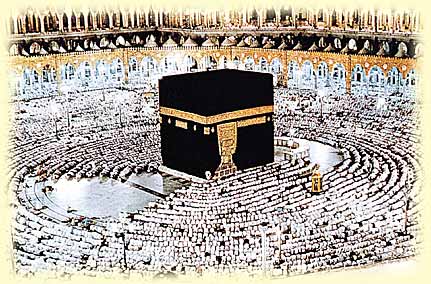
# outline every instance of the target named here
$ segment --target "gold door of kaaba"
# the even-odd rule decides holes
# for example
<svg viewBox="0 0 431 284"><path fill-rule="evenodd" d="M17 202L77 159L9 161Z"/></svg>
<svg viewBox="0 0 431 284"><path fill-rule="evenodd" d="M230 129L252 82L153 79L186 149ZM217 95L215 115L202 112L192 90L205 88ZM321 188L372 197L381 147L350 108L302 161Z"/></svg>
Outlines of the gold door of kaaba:
<svg viewBox="0 0 431 284"><path fill-rule="evenodd" d="M217 132L219 148L220 158L221 156L221 162L219 166L215 172L214 177L216 178L230 174L236 172L237 168L234 163L232 157L235 152L237 145L237 122L231 122L217 125Z"/></svg>

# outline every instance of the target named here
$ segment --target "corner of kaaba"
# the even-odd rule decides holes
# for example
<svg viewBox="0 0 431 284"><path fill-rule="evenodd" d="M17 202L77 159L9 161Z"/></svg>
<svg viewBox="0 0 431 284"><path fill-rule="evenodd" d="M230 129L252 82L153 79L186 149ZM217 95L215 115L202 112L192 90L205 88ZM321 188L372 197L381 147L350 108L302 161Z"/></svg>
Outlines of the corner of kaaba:
<svg viewBox="0 0 431 284"><path fill-rule="evenodd" d="M161 145L161 153L164 166L191 175L203 178L218 178L233 173L237 170L268 164L274 161L273 91L273 79L271 74L226 69L221 70L166 76L159 80L159 89Z"/></svg>

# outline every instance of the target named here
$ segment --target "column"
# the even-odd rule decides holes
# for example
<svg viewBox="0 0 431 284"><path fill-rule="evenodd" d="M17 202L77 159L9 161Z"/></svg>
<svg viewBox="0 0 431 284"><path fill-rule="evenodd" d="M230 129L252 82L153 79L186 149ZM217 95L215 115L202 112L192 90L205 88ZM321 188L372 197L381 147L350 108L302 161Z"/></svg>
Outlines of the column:
<svg viewBox="0 0 431 284"><path fill-rule="evenodd" d="M291 9L292 26L296 27L296 19L295 10L293 6Z"/></svg>
<svg viewBox="0 0 431 284"><path fill-rule="evenodd" d="M276 12L276 25L279 26L281 18L281 14L280 9L277 9Z"/></svg>
<svg viewBox="0 0 431 284"><path fill-rule="evenodd" d="M59 15L57 13L57 16L59 20L59 31L63 31L63 14Z"/></svg>
<svg viewBox="0 0 431 284"><path fill-rule="evenodd" d="M403 31L404 29L404 11L400 16L400 31Z"/></svg>
<svg viewBox="0 0 431 284"><path fill-rule="evenodd" d="M45 28L44 21L42 16L39 16L40 23L41 27L40 25L40 31L41 33L45 33Z"/></svg>
<svg viewBox="0 0 431 284"><path fill-rule="evenodd" d="M88 12L87 10L85 14L84 12L84 27L85 31L88 31Z"/></svg>
<svg viewBox="0 0 431 284"><path fill-rule="evenodd" d="M13 34L15 32L11 31L10 21L10 17L7 17L6 19L5 28L6 34L10 34L9 33Z"/></svg>
<svg viewBox="0 0 431 284"><path fill-rule="evenodd" d="M39 23L38 21L39 17L38 15L35 15L34 30L38 32L40 32L40 28Z"/></svg>
<svg viewBox="0 0 431 284"><path fill-rule="evenodd" d="M344 30L348 29L349 19L350 13L346 11L343 12L344 18L344 25L343 23Z"/></svg>
<svg viewBox="0 0 431 284"><path fill-rule="evenodd" d="M416 18L415 16L416 21L416 25L415 25L416 27L415 28L416 32L419 32L420 30L420 15L417 11L416 14Z"/></svg>
<svg viewBox="0 0 431 284"><path fill-rule="evenodd" d="M164 13L163 11L159 11L159 26L162 27L164 26Z"/></svg>
<svg viewBox="0 0 431 284"><path fill-rule="evenodd" d="M157 11L155 11L154 15L155 13L155 26L159 26L159 12Z"/></svg>
<svg viewBox="0 0 431 284"><path fill-rule="evenodd" d="M18 33L18 19L14 17L13 18L13 33L16 34Z"/></svg>
<svg viewBox="0 0 431 284"><path fill-rule="evenodd" d="M413 30L413 25L412 16L413 15L409 14L409 32L412 32Z"/></svg>
<svg viewBox="0 0 431 284"><path fill-rule="evenodd" d="M69 14L67 15L68 21L68 31L71 32L72 30L71 19L71 15Z"/></svg>
<svg viewBox="0 0 431 284"><path fill-rule="evenodd" d="M146 23L148 27L151 26L150 15L151 14L149 10L146 14Z"/></svg>
<svg viewBox="0 0 431 284"><path fill-rule="evenodd" d="M217 25L217 14L214 10L212 13L212 15L213 25Z"/></svg>
<svg viewBox="0 0 431 284"><path fill-rule="evenodd" d="M80 14L77 13L76 16L76 28L78 31L81 27L80 26Z"/></svg>

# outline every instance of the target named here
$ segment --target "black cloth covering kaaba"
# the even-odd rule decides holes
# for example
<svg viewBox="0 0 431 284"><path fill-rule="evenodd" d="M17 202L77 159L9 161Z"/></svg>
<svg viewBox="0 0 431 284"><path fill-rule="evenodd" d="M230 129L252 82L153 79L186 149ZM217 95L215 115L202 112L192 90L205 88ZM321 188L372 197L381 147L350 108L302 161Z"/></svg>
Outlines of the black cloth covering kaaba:
<svg viewBox="0 0 431 284"><path fill-rule="evenodd" d="M161 129L161 146L163 164L170 168L200 177L205 178L207 170L214 178L235 172L238 169L243 169L274 162L273 125L273 80L271 74L226 69L221 70L166 76L159 81L159 94Z"/></svg>

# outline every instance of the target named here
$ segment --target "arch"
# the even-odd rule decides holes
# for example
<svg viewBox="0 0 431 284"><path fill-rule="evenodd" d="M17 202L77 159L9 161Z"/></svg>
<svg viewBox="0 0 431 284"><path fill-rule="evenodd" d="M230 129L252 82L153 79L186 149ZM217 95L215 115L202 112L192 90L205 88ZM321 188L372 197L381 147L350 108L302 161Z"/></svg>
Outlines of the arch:
<svg viewBox="0 0 431 284"><path fill-rule="evenodd" d="M233 60L233 67L236 69L240 69L241 62L238 56L235 56Z"/></svg>
<svg viewBox="0 0 431 284"><path fill-rule="evenodd" d="M157 75L158 73L158 66L157 61L152 57L147 57L144 57L141 62L141 76L146 77L152 77Z"/></svg>
<svg viewBox="0 0 431 284"><path fill-rule="evenodd" d="M45 83L50 83L55 82L56 77L55 73L55 69L49 65L45 65L42 70L42 82Z"/></svg>
<svg viewBox="0 0 431 284"><path fill-rule="evenodd" d="M288 88L298 88L299 86L299 64L295 61L293 60L289 62L288 67L288 75L287 82Z"/></svg>
<svg viewBox="0 0 431 284"><path fill-rule="evenodd" d="M277 85L279 81L279 77L283 76L282 75L282 64L280 59L276 57L277 58L273 58L270 64L270 66L269 70L272 75L273 73L273 84L276 85Z"/></svg>
<svg viewBox="0 0 431 284"><path fill-rule="evenodd" d="M417 73L415 69L411 69L407 74L404 83L404 92L406 96L411 97L415 96L416 94L416 89L419 84L419 79Z"/></svg>
<svg viewBox="0 0 431 284"><path fill-rule="evenodd" d="M17 81L19 81L18 85L20 86L20 93L23 97L24 98L33 98L39 96L40 96L40 88L41 86L39 78L40 78L38 73L37 72L34 68L30 69L29 68L25 68L22 73L21 78Z"/></svg>
<svg viewBox="0 0 431 284"><path fill-rule="evenodd" d="M63 23L63 31L67 31L68 29L68 18L66 14L67 13L63 13L62 19Z"/></svg>
<svg viewBox="0 0 431 284"><path fill-rule="evenodd" d="M135 82L139 80L140 76L138 60L137 61L136 57L130 57L129 61L128 62L128 82Z"/></svg>
<svg viewBox="0 0 431 284"><path fill-rule="evenodd" d="M40 52L41 47L39 43L35 42L34 42L30 45L29 52L30 50L30 54L35 54Z"/></svg>
<svg viewBox="0 0 431 284"><path fill-rule="evenodd" d="M123 46L125 45L125 41L124 37L120 35L120 36L117 37L115 45L118 46Z"/></svg>
<svg viewBox="0 0 431 284"><path fill-rule="evenodd" d="M302 65L300 71L300 83L299 87L302 89L314 89L315 87L315 74L314 70L313 65L310 60L305 60Z"/></svg>
<svg viewBox="0 0 431 284"><path fill-rule="evenodd" d="M270 72L273 74L281 74L282 72L282 66L281 59L277 57L275 58L273 58L270 64Z"/></svg>
<svg viewBox="0 0 431 284"><path fill-rule="evenodd" d="M357 44L355 39L350 39L348 43L348 47L351 51L352 50L356 51L357 49Z"/></svg>
<svg viewBox="0 0 431 284"><path fill-rule="evenodd" d="M58 15L55 12L53 15L50 13L49 12L50 18L49 16L50 26L50 31L59 31L59 23L60 23Z"/></svg>
<svg viewBox="0 0 431 284"><path fill-rule="evenodd" d="M224 69L228 68L228 61L226 56L221 56L219 62L219 69Z"/></svg>
<svg viewBox="0 0 431 284"><path fill-rule="evenodd" d="M110 28L109 23L109 16L107 12L106 11L102 13L101 18L101 27L106 29L109 28Z"/></svg>
<svg viewBox="0 0 431 284"><path fill-rule="evenodd" d="M76 16L74 12L72 12L71 19L71 27L72 31L76 31L77 29L77 21Z"/></svg>
<svg viewBox="0 0 431 284"><path fill-rule="evenodd" d="M395 94L393 93L397 93L400 91L400 87L402 78L402 75L400 71L396 67L392 67L391 70L389 70L387 77L386 83L387 85L387 91L388 95Z"/></svg>
<svg viewBox="0 0 431 284"><path fill-rule="evenodd" d="M317 87L320 88L326 85L326 84L329 79L329 68L326 62L322 61L323 62L320 62L317 68Z"/></svg>
<svg viewBox="0 0 431 284"><path fill-rule="evenodd" d="M85 27L85 18L83 13L81 12L79 16L79 25L81 30L83 30Z"/></svg>
<svg viewBox="0 0 431 284"><path fill-rule="evenodd" d="M96 63L94 73L95 80L104 84L109 80L109 67L107 63L103 60L97 60Z"/></svg>
<svg viewBox="0 0 431 284"><path fill-rule="evenodd" d="M135 57L131 57L129 60L129 73L131 72L135 72L139 71L137 59Z"/></svg>
<svg viewBox="0 0 431 284"><path fill-rule="evenodd" d="M332 91L340 95L346 93L346 71L344 65L340 63L336 63L333 67L332 74L332 83L333 81Z"/></svg>
<svg viewBox="0 0 431 284"><path fill-rule="evenodd" d="M171 55L164 57L161 61L160 66L162 73L167 74L173 74L177 72L178 70L178 66L176 60L176 58L172 55Z"/></svg>
<svg viewBox="0 0 431 284"><path fill-rule="evenodd" d="M127 22L126 24L127 28L131 28L133 26L132 21L132 17L129 11L127 14Z"/></svg>
<svg viewBox="0 0 431 284"><path fill-rule="evenodd" d="M121 18L121 16L119 17L117 16L117 12L114 12L112 15L112 25L115 27L119 28L120 26L120 22L119 18Z"/></svg>
<svg viewBox="0 0 431 284"><path fill-rule="evenodd" d="M255 69L255 63L252 57L250 56L248 56L244 61L244 69L248 71L254 71Z"/></svg>
<svg viewBox="0 0 431 284"><path fill-rule="evenodd" d="M18 46L17 44L12 44L9 49L9 55L14 56L19 55L19 51Z"/></svg>
<svg viewBox="0 0 431 284"><path fill-rule="evenodd" d="M41 32L41 24L40 17L35 15L33 15L33 21L34 27L34 31L38 33Z"/></svg>
<svg viewBox="0 0 431 284"><path fill-rule="evenodd" d="M49 94L56 90L58 86L57 87L56 73L55 69L49 65L45 65L43 69L42 70L41 83L42 91L47 93Z"/></svg>
<svg viewBox="0 0 431 284"><path fill-rule="evenodd" d="M103 37L100 41L100 47L107 47L109 44L109 40L105 37Z"/></svg>
<svg viewBox="0 0 431 284"><path fill-rule="evenodd" d="M92 30L94 29L93 18L91 12L88 12L87 17L87 26L88 30Z"/></svg>
<svg viewBox="0 0 431 284"><path fill-rule="evenodd" d="M61 66L61 78L62 82L69 82L75 79L76 70L74 66L75 65L69 64L71 63L66 63L66 64Z"/></svg>
<svg viewBox="0 0 431 284"><path fill-rule="evenodd" d="M259 59L259 63L258 67L261 72L268 72L268 60L267 62L266 58L262 57Z"/></svg>
<svg viewBox="0 0 431 284"><path fill-rule="evenodd" d="M215 59L211 56L207 55L202 58L201 63L202 69L207 70L215 70L217 67L217 63Z"/></svg>
<svg viewBox="0 0 431 284"><path fill-rule="evenodd" d="M351 93L354 95L366 95L367 93L367 77L364 69L360 64L356 64L353 69L352 71L351 78Z"/></svg>
<svg viewBox="0 0 431 284"><path fill-rule="evenodd" d="M377 66L374 65L370 70L368 76L368 94L371 95L384 95L386 90L385 85L385 77L383 72L381 68Z"/></svg>
<svg viewBox="0 0 431 284"><path fill-rule="evenodd" d="M44 28L45 31L50 31L50 22L48 16L49 18L49 15L45 15L42 20L42 24Z"/></svg>
<svg viewBox="0 0 431 284"><path fill-rule="evenodd" d="M77 73L76 79L78 79L78 83L80 86L81 87L89 87L92 80L93 74L90 63L88 61L84 61L78 66L77 70L76 74Z"/></svg>
<svg viewBox="0 0 431 284"><path fill-rule="evenodd" d="M93 26L95 30L96 29L101 28L102 18L102 17L101 13L97 12L95 18L95 22Z"/></svg>
<svg viewBox="0 0 431 284"><path fill-rule="evenodd" d="M190 72L197 69L197 61L191 56L190 55L186 55L183 60L182 66L185 73L186 72Z"/></svg>
<svg viewBox="0 0 431 284"><path fill-rule="evenodd" d="M110 68L110 78L113 82L113 84L120 84L124 79L124 66L122 60L119 58L115 58L112 62Z"/></svg>
<svg viewBox="0 0 431 284"><path fill-rule="evenodd" d="M340 49L342 48L342 44L340 38L335 38L334 41L334 46L336 49Z"/></svg>
<svg viewBox="0 0 431 284"><path fill-rule="evenodd" d="M53 41L49 43L49 48L52 49L50 50L55 52L59 51L60 46L59 45L56 41Z"/></svg>

